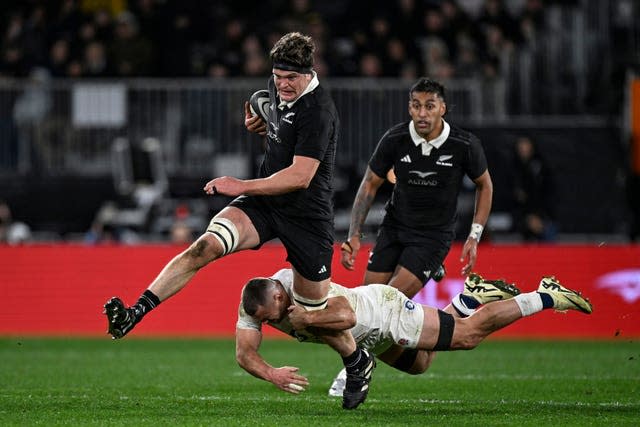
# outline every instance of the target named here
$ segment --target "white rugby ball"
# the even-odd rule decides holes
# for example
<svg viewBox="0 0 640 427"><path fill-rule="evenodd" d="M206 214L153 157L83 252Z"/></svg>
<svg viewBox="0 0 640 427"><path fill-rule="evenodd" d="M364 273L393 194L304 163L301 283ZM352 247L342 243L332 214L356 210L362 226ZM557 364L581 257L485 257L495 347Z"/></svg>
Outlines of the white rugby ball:
<svg viewBox="0 0 640 427"><path fill-rule="evenodd" d="M259 115L266 124L268 122L270 102L269 93L267 90L259 90L253 93L249 101L251 111L252 115Z"/></svg>

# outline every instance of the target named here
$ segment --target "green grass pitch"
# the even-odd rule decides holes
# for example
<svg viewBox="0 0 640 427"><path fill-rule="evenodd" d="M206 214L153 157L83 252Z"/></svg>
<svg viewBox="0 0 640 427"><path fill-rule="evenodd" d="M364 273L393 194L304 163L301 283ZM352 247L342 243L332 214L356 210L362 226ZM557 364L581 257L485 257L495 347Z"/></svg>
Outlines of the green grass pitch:
<svg viewBox="0 0 640 427"><path fill-rule="evenodd" d="M8 337L0 338L0 426L21 425L112 425L293 426L490 425L541 426L640 426L640 344L635 340L588 342L488 340L472 351L440 353L429 371L419 376L409 376L380 363L374 375L368 400L355 411L342 410L340 399L327 397L327 388L341 364L337 355L324 346L298 343L290 340L265 339L262 346L263 355L275 366L298 366L311 382L311 389L298 396L283 393L269 383L254 378L239 368L234 360L234 341L225 339L195 340L142 339L133 336L123 340L62 338L43 339Z"/></svg>

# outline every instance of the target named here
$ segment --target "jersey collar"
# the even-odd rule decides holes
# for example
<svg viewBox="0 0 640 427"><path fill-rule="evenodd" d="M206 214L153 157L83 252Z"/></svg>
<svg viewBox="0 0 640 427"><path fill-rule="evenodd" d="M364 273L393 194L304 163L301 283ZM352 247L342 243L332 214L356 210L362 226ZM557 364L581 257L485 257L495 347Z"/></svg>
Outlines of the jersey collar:
<svg viewBox="0 0 640 427"><path fill-rule="evenodd" d="M415 129L414 121L409 121L409 131L413 142L417 147L422 144L431 146L439 149L448 137L450 132L450 125L442 118L443 126L443 130L439 136L429 141L426 140L419 135Z"/></svg>
<svg viewBox="0 0 640 427"><path fill-rule="evenodd" d="M294 100L289 102L281 101L278 106L279 109L282 110L286 107L291 108L299 99L315 89L319 86L319 81L316 72L312 70L313 78L309 83L306 88L300 96Z"/></svg>

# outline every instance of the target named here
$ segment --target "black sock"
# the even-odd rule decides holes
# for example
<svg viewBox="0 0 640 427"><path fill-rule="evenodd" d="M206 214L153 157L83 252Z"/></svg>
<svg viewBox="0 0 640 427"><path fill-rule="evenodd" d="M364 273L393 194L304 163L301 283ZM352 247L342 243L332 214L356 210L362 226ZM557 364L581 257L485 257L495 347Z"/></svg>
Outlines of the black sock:
<svg viewBox="0 0 640 427"><path fill-rule="evenodd" d="M539 293L540 296L542 301L543 309L553 308L554 304L553 299L549 294L543 293Z"/></svg>
<svg viewBox="0 0 640 427"><path fill-rule="evenodd" d="M461 300L467 308L472 309L476 309L481 305L479 301L473 297L467 295L461 294L460 297Z"/></svg>
<svg viewBox="0 0 640 427"><path fill-rule="evenodd" d="M154 293L147 289L140 297L136 304L131 308L135 309L136 316L138 321L145 315L159 305L161 301Z"/></svg>
<svg viewBox="0 0 640 427"><path fill-rule="evenodd" d="M347 371L351 371L360 369L360 365L364 365L367 361L367 357L361 348L356 348L356 350L350 355L342 358L345 367Z"/></svg>

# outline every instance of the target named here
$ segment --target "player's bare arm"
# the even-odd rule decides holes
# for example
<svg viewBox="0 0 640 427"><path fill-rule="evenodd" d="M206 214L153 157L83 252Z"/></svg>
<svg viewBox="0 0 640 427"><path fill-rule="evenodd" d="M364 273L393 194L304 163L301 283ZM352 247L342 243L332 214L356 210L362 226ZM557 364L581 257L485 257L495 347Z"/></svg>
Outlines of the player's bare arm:
<svg viewBox="0 0 640 427"><path fill-rule="evenodd" d="M493 190L493 186L489 171L487 170L478 178L474 182L476 186L476 199L475 210L473 219L473 223L477 223L485 226L491 210Z"/></svg>
<svg viewBox="0 0 640 427"><path fill-rule="evenodd" d="M348 237L347 241L343 244L341 252L341 262L344 267L350 270L354 269L355 260L360 247L360 242L361 230L379 188L384 183L385 179L376 175L368 166L355 198L351 213L351 217Z"/></svg>
<svg viewBox="0 0 640 427"><path fill-rule="evenodd" d="M328 299L327 305L326 309L322 310L306 311L301 307L293 305L288 308L288 316L293 328L299 330L313 328L317 328L321 330L336 331L342 331L354 327L356 323L356 315L345 297L333 297Z"/></svg>
<svg viewBox="0 0 640 427"><path fill-rule="evenodd" d="M270 382L280 389L288 393L297 394L305 389L309 384L307 378L298 374L298 367L287 366L276 368L268 364L260 355L258 351L261 343L262 337L261 332L251 329L244 329L238 328L236 331L236 359L239 365L250 374L256 377L264 380Z"/></svg>
<svg viewBox="0 0 640 427"><path fill-rule="evenodd" d="M475 209L471 231L463 247L460 259L463 263L466 259L466 263L462 268L461 273L466 276L474 269L477 258L477 248L481 235L490 213L492 203L493 185L488 169L481 176L474 180L476 187Z"/></svg>
<svg viewBox="0 0 640 427"><path fill-rule="evenodd" d="M308 187L316 172L319 165L319 161L313 158L302 156L294 156L292 164L288 167L277 172L265 178L246 180L242 180L228 176L216 178L208 182L204 187L204 191L209 195L220 194L229 196L248 195L277 195L291 192Z"/></svg>

